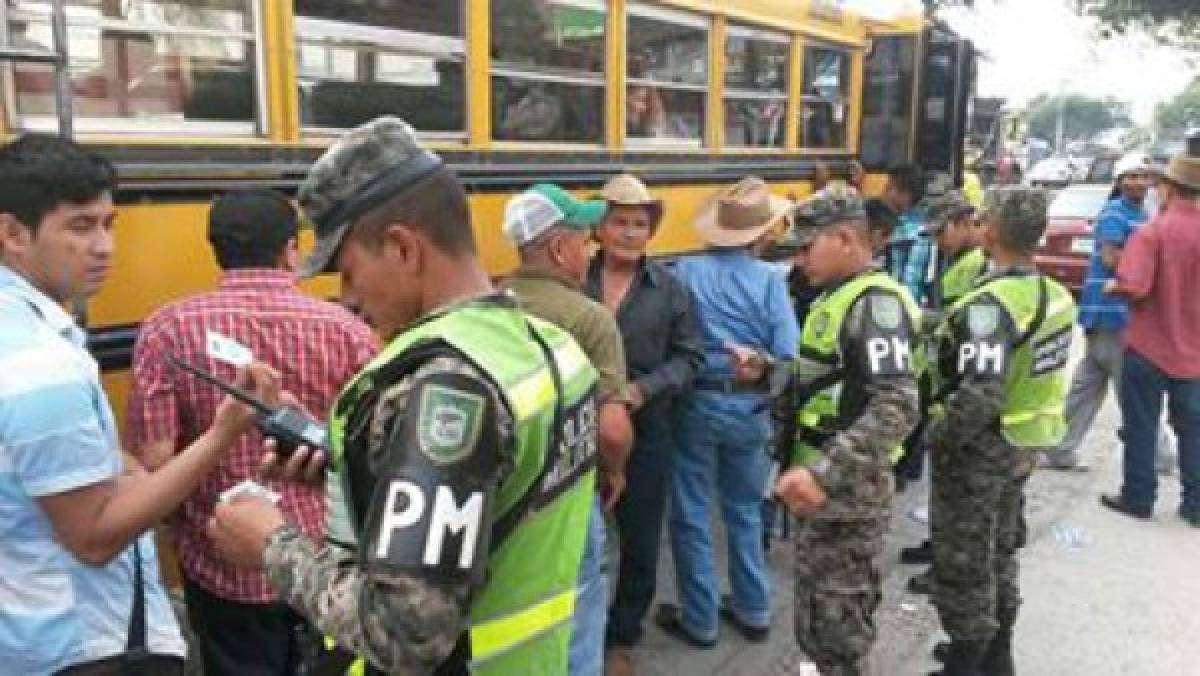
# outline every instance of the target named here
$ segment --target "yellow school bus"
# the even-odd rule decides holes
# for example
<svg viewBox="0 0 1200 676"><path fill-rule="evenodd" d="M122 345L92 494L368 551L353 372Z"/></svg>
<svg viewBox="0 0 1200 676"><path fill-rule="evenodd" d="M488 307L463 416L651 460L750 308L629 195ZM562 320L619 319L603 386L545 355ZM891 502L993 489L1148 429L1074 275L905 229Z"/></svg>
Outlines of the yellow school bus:
<svg viewBox="0 0 1200 676"><path fill-rule="evenodd" d="M403 116L455 167L471 194L475 226L486 266L497 275L511 268L516 254L500 235L502 205L508 197L535 182L550 181L587 194L618 170L638 172L666 202L666 222L652 246L659 252L680 252L699 245L687 224L697 203L718 186L751 173L761 175L782 195L803 196L817 160L839 173L855 158L867 166L867 192L879 191L885 166L917 160L953 178L970 76L962 44L925 23L919 13L882 20L860 16L829 0L5 0L0 6L5 62L0 68L0 136L69 127L73 136L116 161L120 171L117 263L108 285L86 308L89 331L119 417L123 415L129 361L139 323L149 312L173 299L213 287L219 274L204 238L208 202L221 191L254 186L293 191L309 165L340 131L385 113ZM312 293L334 295L333 279L311 282Z"/></svg>

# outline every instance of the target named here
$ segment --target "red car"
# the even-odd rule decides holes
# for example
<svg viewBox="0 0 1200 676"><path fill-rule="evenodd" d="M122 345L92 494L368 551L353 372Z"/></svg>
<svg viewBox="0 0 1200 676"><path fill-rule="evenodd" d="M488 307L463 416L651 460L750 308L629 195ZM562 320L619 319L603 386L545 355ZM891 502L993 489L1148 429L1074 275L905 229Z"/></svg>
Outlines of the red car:
<svg viewBox="0 0 1200 676"><path fill-rule="evenodd" d="M1079 292L1086 276L1090 256L1093 249L1093 229L1096 218L1111 194L1112 186L1100 184L1079 184L1065 188L1054 197L1048 209L1048 226L1036 252L1035 260L1039 270L1055 279L1075 292Z"/></svg>

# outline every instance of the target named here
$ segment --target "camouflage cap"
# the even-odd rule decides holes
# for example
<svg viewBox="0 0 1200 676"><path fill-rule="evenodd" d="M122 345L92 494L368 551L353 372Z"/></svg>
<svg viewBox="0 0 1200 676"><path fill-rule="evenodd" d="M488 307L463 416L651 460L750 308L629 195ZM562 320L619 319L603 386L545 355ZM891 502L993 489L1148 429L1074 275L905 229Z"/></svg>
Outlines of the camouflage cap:
<svg viewBox="0 0 1200 676"><path fill-rule="evenodd" d="M950 223L963 216L968 215L974 212L974 208L960 191L954 190L929 199L926 209L927 213L927 221L924 229L927 234L937 235Z"/></svg>
<svg viewBox="0 0 1200 676"><path fill-rule="evenodd" d="M307 222L315 229L316 246L302 266L300 276L308 277L330 271L345 235L356 220L388 199L443 166L441 158L421 146L412 127L397 117L381 117L347 132L315 162L299 189L298 202Z"/></svg>
<svg viewBox="0 0 1200 676"><path fill-rule="evenodd" d="M866 221L866 213L864 201L856 191L840 184L836 184L814 194L797 205L792 213L793 227L790 239L793 244L800 245L808 243L823 229L844 222L857 220Z"/></svg>
<svg viewBox="0 0 1200 676"><path fill-rule="evenodd" d="M1047 220L1048 194L1045 190L1020 186L1005 186L991 189L987 192L981 212L982 217L996 223L1004 239L1023 248L1035 246L1045 230Z"/></svg>

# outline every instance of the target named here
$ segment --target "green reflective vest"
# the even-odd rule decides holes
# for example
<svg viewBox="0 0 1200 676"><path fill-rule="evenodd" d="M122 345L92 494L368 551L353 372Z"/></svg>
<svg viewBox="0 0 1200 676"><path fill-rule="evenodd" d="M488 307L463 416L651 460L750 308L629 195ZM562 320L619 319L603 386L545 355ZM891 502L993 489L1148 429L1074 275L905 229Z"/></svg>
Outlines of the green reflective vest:
<svg viewBox="0 0 1200 676"><path fill-rule="evenodd" d="M955 359L939 358L935 390L941 392L957 379L957 372L946 372L956 365L959 346L953 336L952 321L981 295L990 294L998 301L1010 318L1019 336L1008 359L1008 367L1005 379L1005 403L1000 422L1005 439L1014 446L1024 448L1046 448L1060 443L1066 431L1064 411L1068 382L1066 371L1076 315L1076 306L1071 294L1060 284L1042 275L1028 274L998 277L983 284L960 299L949 311L936 333L939 349L949 348L954 351Z"/></svg>
<svg viewBox="0 0 1200 676"><path fill-rule="evenodd" d="M939 277L938 284L940 308L945 308L954 304L967 293L972 290L986 271L987 267L987 257L982 248L976 247L962 254L949 264Z"/></svg>
<svg viewBox="0 0 1200 676"><path fill-rule="evenodd" d="M470 671L477 674L565 674L578 574L593 502L595 475L595 369L569 334L496 299L484 299L453 307L401 333L341 392L332 416L328 530L330 539L356 547L365 517L355 513L364 491L372 491L373 485L353 486L352 458L347 456L347 422L358 404L371 399L367 396L398 381L393 368L418 351L434 347L449 348L477 366L496 386L514 420L513 472L498 486L493 513L498 520L514 509L526 510L503 540L491 543L484 586L473 594L469 614ZM542 348L531 336L531 329L539 335L557 365L558 383ZM364 673L361 658L348 673ZM560 440L556 448L551 448L551 438ZM392 368L388 378L376 377Z"/></svg>
<svg viewBox="0 0 1200 676"><path fill-rule="evenodd" d="M859 275L817 298L811 306L802 331L800 347L794 369L801 382L818 384L819 388L797 411L797 431L792 453L792 464L806 466L815 463L821 459L820 442L836 431L842 385L839 375L843 367L840 340L844 321L850 309L860 296L875 287L895 293L899 297L914 327L919 323L920 311L907 289L883 272L871 271ZM891 452L893 461L898 459L903 449L898 447Z"/></svg>

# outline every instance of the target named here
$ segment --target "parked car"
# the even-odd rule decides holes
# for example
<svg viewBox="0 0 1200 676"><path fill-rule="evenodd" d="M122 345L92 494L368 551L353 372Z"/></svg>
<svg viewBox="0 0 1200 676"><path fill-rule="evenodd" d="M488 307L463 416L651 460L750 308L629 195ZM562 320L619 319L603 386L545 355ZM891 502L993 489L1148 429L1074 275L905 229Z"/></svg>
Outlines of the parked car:
<svg viewBox="0 0 1200 676"><path fill-rule="evenodd" d="M1076 292L1081 289L1087 270L1089 259L1093 249L1093 231L1096 218L1108 200L1112 190L1112 184L1078 184L1066 188L1058 193L1051 202L1047 212L1048 224L1035 256L1035 262L1040 270Z"/></svg>
<svg viewBox="0 0 1200 676"><path fill-rule="evenodd" d="M1077 176L1077 169L1067 157L1055 156L1041 160L1028 172L1028 182L1035 187L1062 187L1068 185Z"/></svg>

